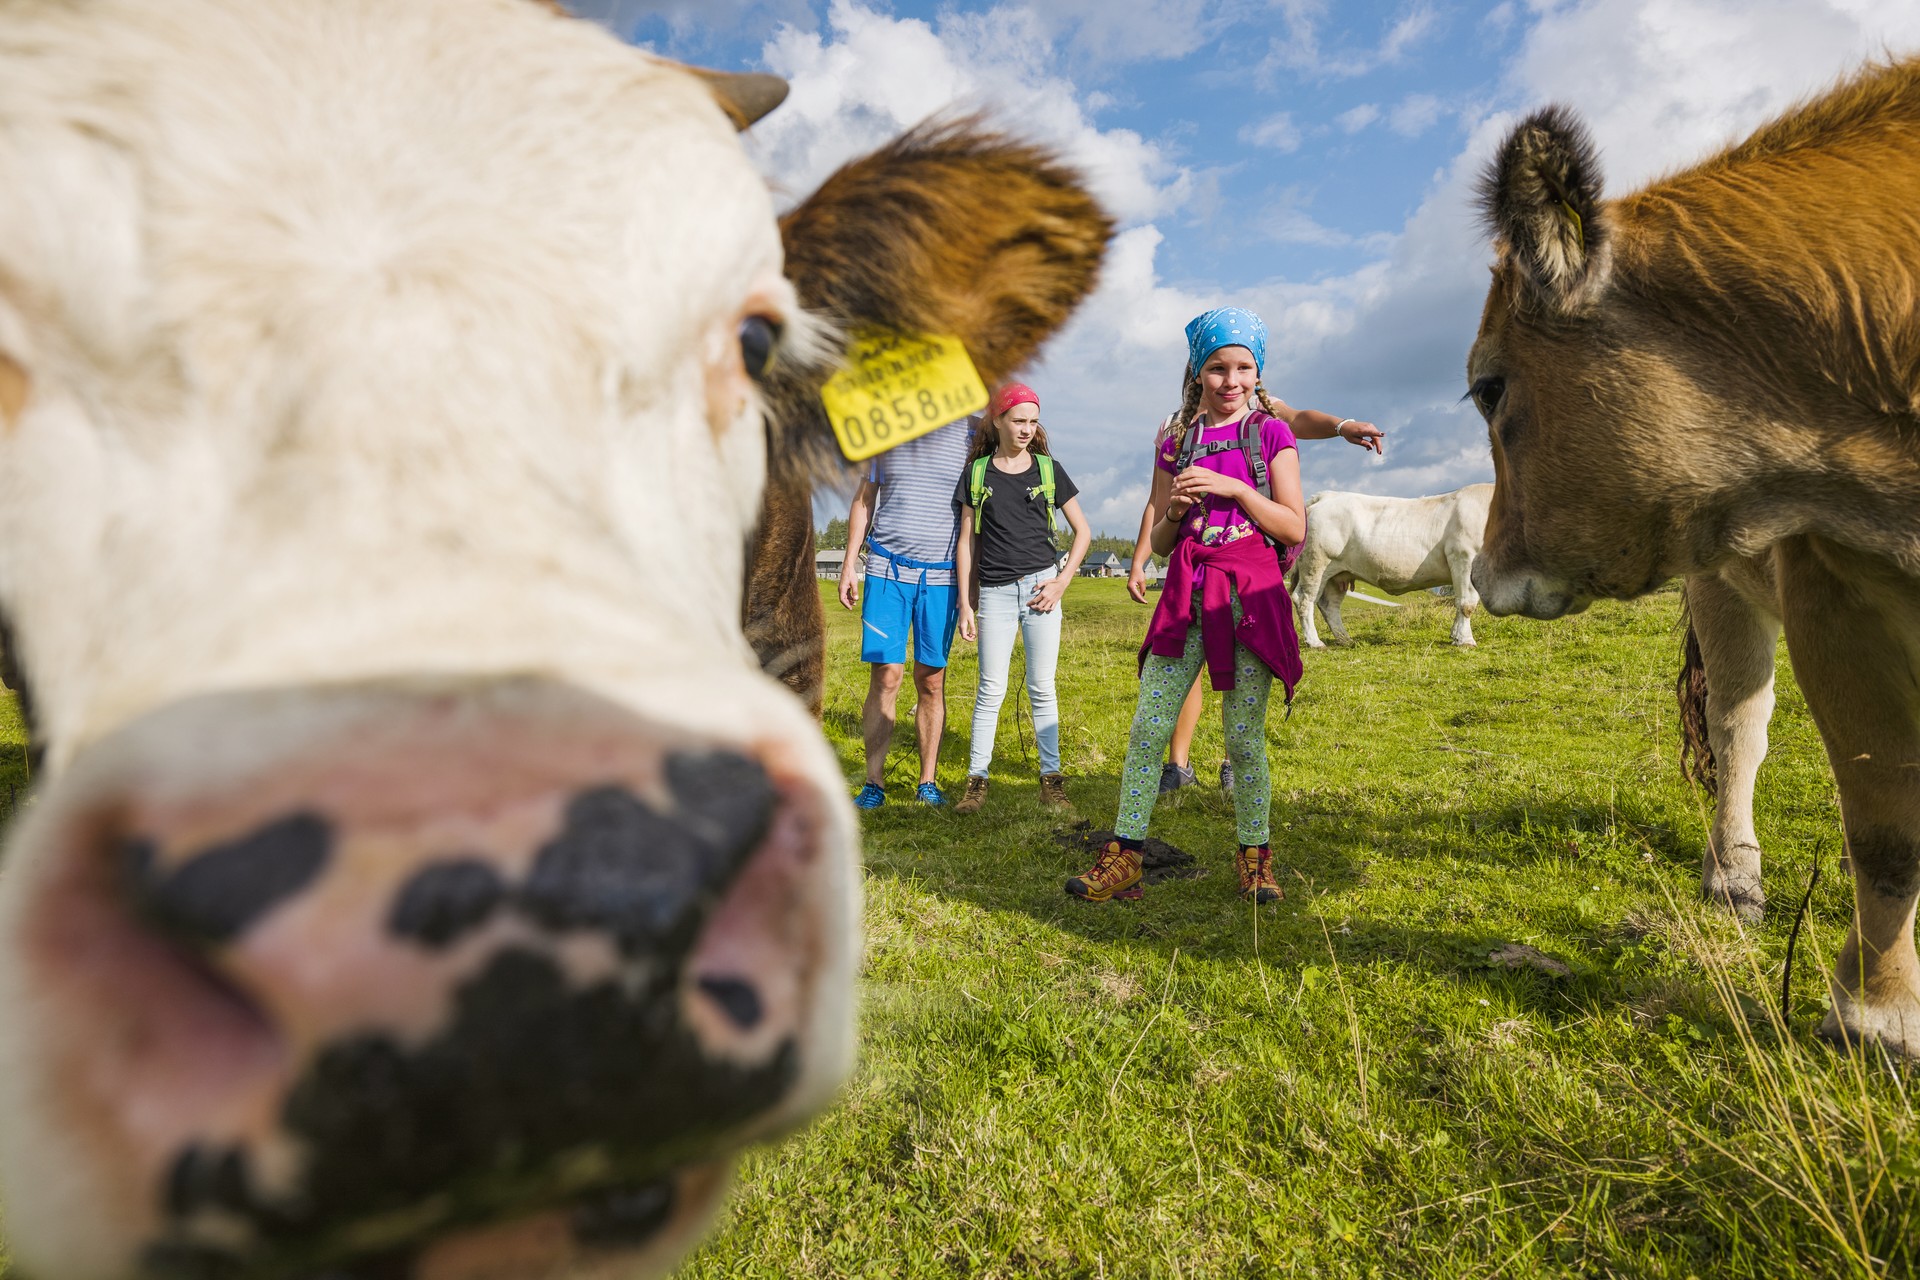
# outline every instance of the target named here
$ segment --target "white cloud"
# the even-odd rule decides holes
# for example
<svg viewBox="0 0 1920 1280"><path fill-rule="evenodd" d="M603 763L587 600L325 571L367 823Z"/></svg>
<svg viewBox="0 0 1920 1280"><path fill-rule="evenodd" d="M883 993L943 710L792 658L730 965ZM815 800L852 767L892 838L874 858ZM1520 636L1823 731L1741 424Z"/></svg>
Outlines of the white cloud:
<svg viewBox="0 0 1920 1280"><path fill-rule="evenodd" d="M1239 140L1247 145L1287 152L1297 151L1302 141L1302 134L1289 113L1282 112L1245 126L1238 133Z"/></svg>
<svg viewBox="0 0 1920 1280"><path fill-rule="evenodd" d="M1335 117L1335 124L1344 132L1351 135L1359 132L1378 120L1382 113L1377 104L1365 103L1350 109Z"/></svg>
<svg viewBox="0 0 1920 1280"><path fill-rule="evenodd" d="M1057 147L1084 171L1107 207L1124 221L1142 221L1174 211L1186 201L1192 178L1161 146L1128 129L1101 130L1089 117L1075 84L1049 72L1051 48L1046 26L1032 10L1003 7L978 15L947 14L938 27L877 12L856 0L831 0L825 32L790 25L782 28L763 50L766 68L790 80L789 102L751 131L750 144L776 186L794 199L808 192L837 167L935 113L988 108L996 120Z"/></svg>
<svg viewBox="0 0 1920 1280"><path fill-rule="evenodd" d="M1260 69L1268 74L1283 68L1313 79L1354 78L1405 60L1410 51L1439 28L1438 12L1424 0L1415 3L1390 24L1376 47L1325 49L1320 36L1320 21L1330 8L1325 0L1278 0L1286 28L1284 35L1274 37Z"/></svg>
<svg viewBox="0 0 1920 1280"><path fill-rule="evenodd" d="M1445 109L1444 104L1434 95L1421 93L1409 95L1393 108L1388 117L1388 126L1394 133L1411 138L1420 136L1438 122Z"/></svg>
<svg viewBox="0 0 1920 1280"><path fill-rule="evenodd" d="M1024 7L1041 19L1050 39L1069 46L1073 56L1094 64L1121 64L1139 61L1179 59L1195 51L1216 33L1223 21L1220 0L1125 0L1029 0Z"/></svg>

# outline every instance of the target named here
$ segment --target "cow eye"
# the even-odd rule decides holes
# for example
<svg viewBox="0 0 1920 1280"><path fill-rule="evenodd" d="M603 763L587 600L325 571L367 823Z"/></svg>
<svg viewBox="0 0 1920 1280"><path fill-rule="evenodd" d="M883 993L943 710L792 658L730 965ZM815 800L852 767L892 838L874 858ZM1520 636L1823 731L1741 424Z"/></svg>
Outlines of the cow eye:
<svg viewBox="0 0 1920 1280"><path fill-rule="evenodd" d="M749 376L757 381L765 376L772 363L780 336L780 326L774 321L762 315L750 315L741 321L739 329L740 350L745 369Z"/></svg>
<svg viewBox="0 0 1920 1280"><path fill-rule="evenodd" d="M1505 393L1506 385L1504 378L1487 376L1478 379L1470 386L1469 395L1483 416L1489 419L1494 415Z"/></svg>

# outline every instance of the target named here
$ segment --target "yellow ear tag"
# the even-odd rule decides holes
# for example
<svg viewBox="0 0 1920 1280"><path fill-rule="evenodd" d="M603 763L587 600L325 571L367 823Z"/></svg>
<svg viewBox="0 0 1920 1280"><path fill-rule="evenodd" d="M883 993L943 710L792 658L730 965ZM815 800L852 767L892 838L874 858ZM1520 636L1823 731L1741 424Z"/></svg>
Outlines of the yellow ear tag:
<svg viewBox="0 0 1920 1280"><path fill-rule="evenodd" d="M849 347L845 365L823 386L821 396L843 455L850 461L861 461L982 409L988 402L988 392L962 342L954 336L857 331Z"/></svg>

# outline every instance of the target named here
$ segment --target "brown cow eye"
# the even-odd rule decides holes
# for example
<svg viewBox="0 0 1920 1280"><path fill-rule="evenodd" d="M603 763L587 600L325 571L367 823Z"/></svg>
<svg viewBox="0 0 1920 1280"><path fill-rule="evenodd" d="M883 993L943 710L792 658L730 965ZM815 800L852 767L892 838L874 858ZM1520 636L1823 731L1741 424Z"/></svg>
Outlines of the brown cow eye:
<svg viewBox="0 0 1920 1280"><path fill-rule="evenodd" d="M741 321L739 332L740 349L745 369L749 376L757 381L765 376L772 363L780 335L780 327L776 322L764 316L750 315Z"/></svg>
<svg viewBox="0 0 1920 1280"><path fill-rule="evenodd" d="M1506 384L1503 378L1488 376L1476 380L1470 387L1469 395L1483 416L1490 419L1497 409L1504 395Z"/></svg>

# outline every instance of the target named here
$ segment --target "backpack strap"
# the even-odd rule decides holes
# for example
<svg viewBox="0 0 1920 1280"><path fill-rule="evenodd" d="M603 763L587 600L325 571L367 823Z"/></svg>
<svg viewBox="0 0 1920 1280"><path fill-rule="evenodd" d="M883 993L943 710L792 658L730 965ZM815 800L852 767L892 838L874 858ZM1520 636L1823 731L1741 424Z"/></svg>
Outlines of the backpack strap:
<svg viewBox="0 0 1920 1280"><path fill-rule="evenodd" d="M1175 474L1182 472L1192 465L1195 457L1201 432L1197 426L1189 424L1182 439L1175 461Z"/></svg>
<svg viewBox="0 0 1920 1280"><path fill-rule="evenodd" d="M1262 448L1262 427L1271 418L1260 410L1250 410L1242 422L1238 444L1248 468L1254 488L1263 496L1271 500L1273 496L1268 467ZM1284 551L1274 537L1256 524L1256 528L1266 543L1284 555Z"/></svg>
<svg viewBox="0 0 1920 1280"><path fill-rule="evenodd" d="M1046 505L1049 535L1056 534L1058 530L1055 509L1055 480L1053 459L1045 453L1035 453L1034 458L1039 471L1041 495Z"/></svg>
<svg viewBox="0 0 1920 1280"><path fill-rule="evenodd" d="M1266 414L1252 409L1243 420L1238 444L1250 473L1253 485L1265 497L1272 498L1267 464L1262 451L1262 427L1268 419Z"/></svg>
<svg viewBox="0 0 1920 1280"><path fill-rule="evenodd" d="M981 531L984 501L987 495L986 471L991 455L984 455L975 459L971 465L969 486L970 504L974 508L973 530L976 535Z"/></svg>

